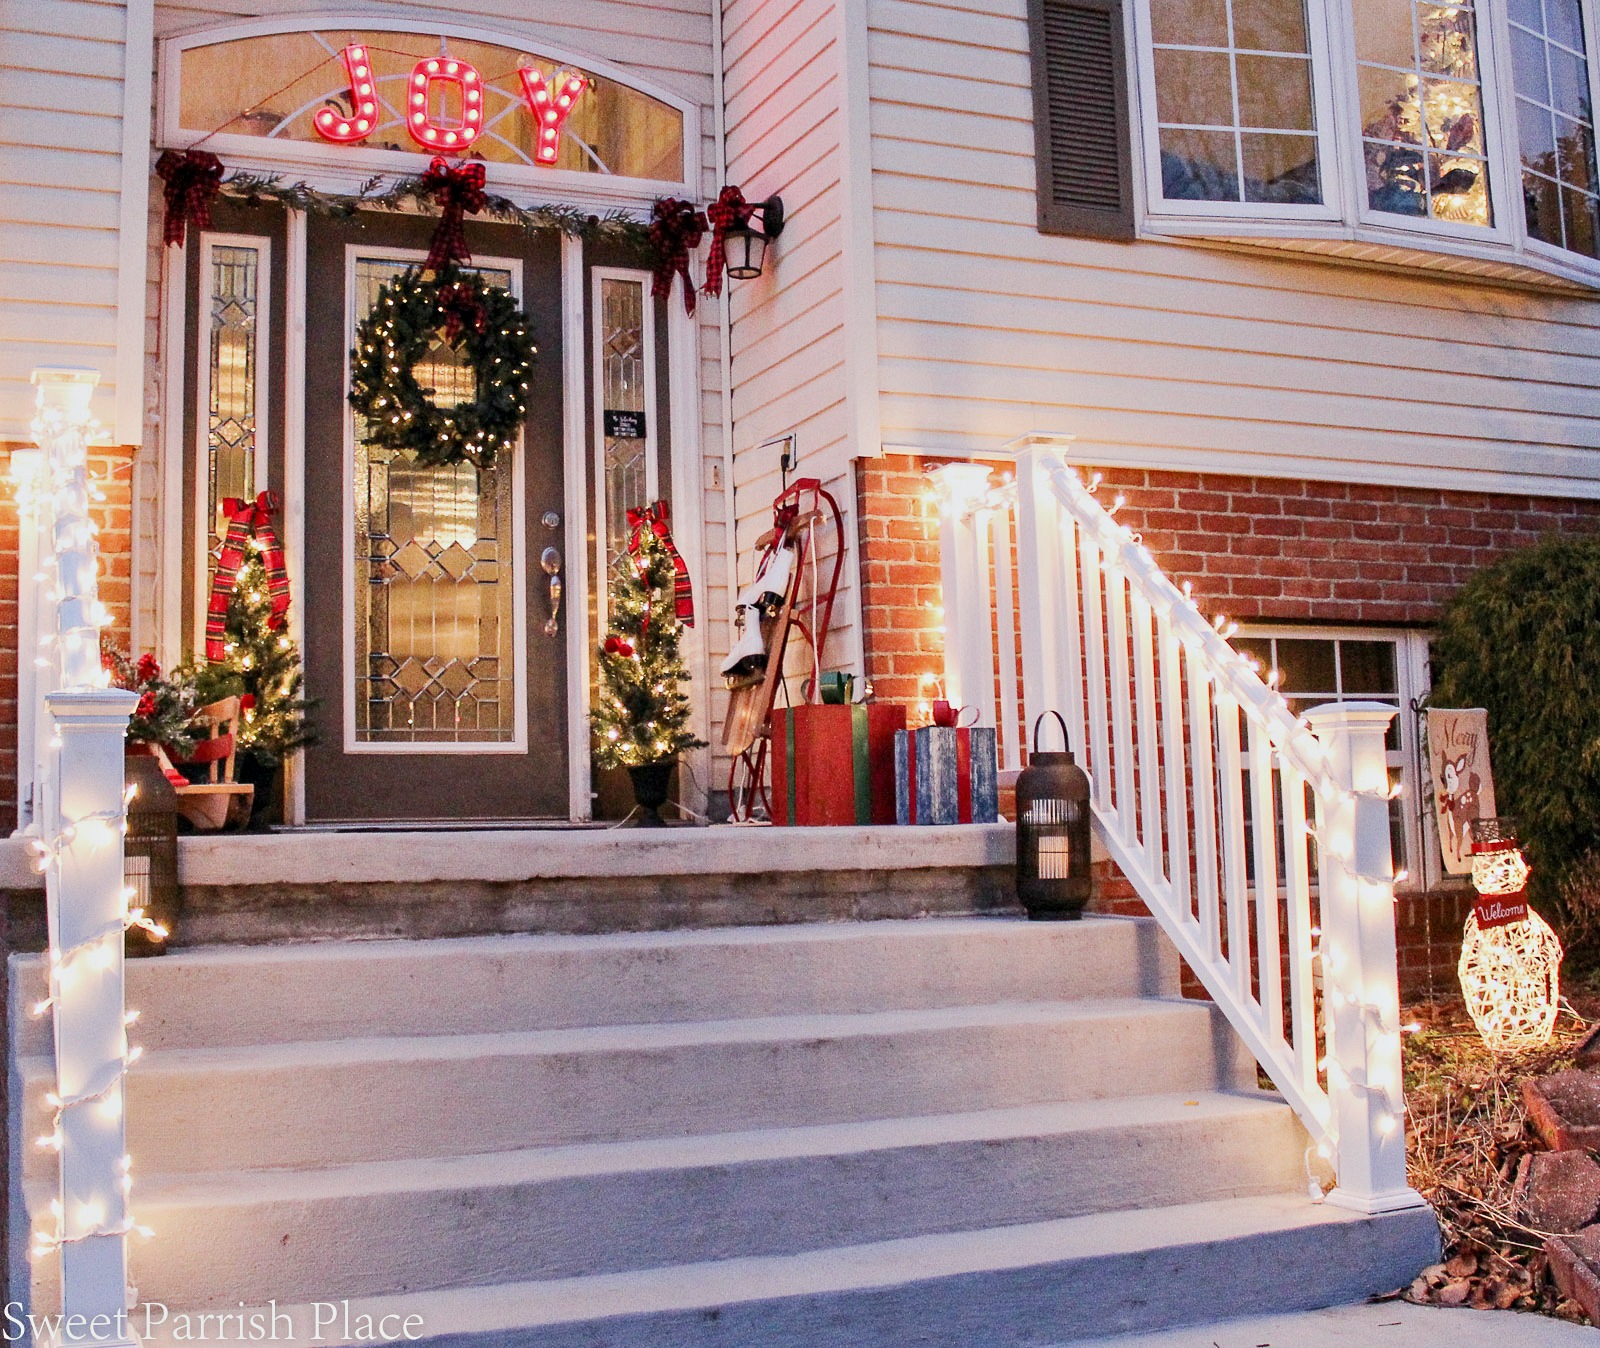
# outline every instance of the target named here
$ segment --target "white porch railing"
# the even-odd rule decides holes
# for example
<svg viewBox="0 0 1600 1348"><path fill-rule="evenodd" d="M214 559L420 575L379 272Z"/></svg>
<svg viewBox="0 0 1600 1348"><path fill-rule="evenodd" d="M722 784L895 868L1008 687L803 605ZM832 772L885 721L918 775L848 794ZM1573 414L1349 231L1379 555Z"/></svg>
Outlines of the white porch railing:
<svg viewBox="0 0 1600 1348"><path fill-rule="evenodd" d="M1384 733L1397 708L1367 702L1320 706L1303 721L1228 641L1230 624L1206 618L1060 455L1068 437L1030 437L1016 446L1014 483L991 491L987 467L954 464L938 472L945 601L945 693L953 703L978 707L980 724L998 725L1003 769L1021 767L1026 722L1049 708L1063 713L1078 760L1089 774L1096 831L1104 846L1334 1167L1338 1181L1328 1201L1369 1214L1422 1205L1406 1182L1398 997Z"/></svg>
<svg viewBox="0 0 1600 1348"><path fill-rule="evenodd" d="M130 1163L125 1150L125 1074L137 1052L129 1050L124 999L123 940L127 927L144 919L130 910L123 876L124 736L136 695L108 687L100 661L100 630L108 619L99 595L87 449L95 429L89 405L98 378L91 370L37 370L39 411L34 430L39 449L11 465L28 570L19 578L19 631L32 635L32 647L18 652L31 677L20 681L19 700L37 706L36 742L19 743L19 775L30 779L25 824L47 885L49 996L34 1012L54 1016L56 1082L39 1145L59 1154L59 1184L49 1223L33 1231L33 1258L60 1258L62 1299L59 1341L130 1348L138 1342L129 1331L125 1238L134 1227L129 1211Z"/></svg>

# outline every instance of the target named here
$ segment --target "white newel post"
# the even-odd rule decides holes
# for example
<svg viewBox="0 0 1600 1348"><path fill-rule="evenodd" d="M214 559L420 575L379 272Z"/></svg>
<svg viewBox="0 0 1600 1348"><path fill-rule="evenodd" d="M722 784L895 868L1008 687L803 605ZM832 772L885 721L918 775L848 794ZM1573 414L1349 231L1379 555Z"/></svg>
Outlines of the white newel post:
<svg viewBox="0 0 1600 1348"><path fill-rule="evenodd" d="M12 452L7 473L18 512L17 624L17 834L35 832L39 778L43 700L48 682L39 677L41 586L39 582L40 558L49 548L41 549L41 533L47 513L48 480L43 450L19 448Z"/></svg>
<svg viewBox="0 0 1600 1348"><path fill-rule="evenodd" d="M1425 1200L1407 1185L1395 924L1393 859L1391 855L1385 734L1397 708L1373 702L1348 702L1312 708L1307 718L1326 751L1329 778L1343 792L1318 800L1318 859L1328 1089L1335 1135L1336 1186L1328 1196L1329 1203L1368 1214L1425 1206Z"/></svg>
<svg viewBox="0 0 1600 1348"><path fill-rule="evenodd" d="M956 707L970 704L978 708L980 724L994 725L993 663L986 523L976 508L988 490L989 466L954 462L938 469L934 475L938 499L944 616L944 696Z"/></svg>
<svg viewBox="0 0 1600 1348"><path fill-rule="evenodd" d="M129 1060L124 998L123 940L128 918L123 870L124 736L136 695L106 687L99 656L99 634L106 616L97 594L97 560L89 504L87 450L94 428L88 405L97 378L90 371L39 371L38 439L49 460L52 559L43 568L54 583L55 687L45 698L51 732L36 845L46 878L57 1083L54 1128L45 1138L61 1155L55 1230L36 1232L36 1256L58 1251L61 1262L62 1330L55 1342L137 1348L127 1322L126 1236L132 1225L128 1210L129 1167L125 1144L124 1077Z"/></svg>

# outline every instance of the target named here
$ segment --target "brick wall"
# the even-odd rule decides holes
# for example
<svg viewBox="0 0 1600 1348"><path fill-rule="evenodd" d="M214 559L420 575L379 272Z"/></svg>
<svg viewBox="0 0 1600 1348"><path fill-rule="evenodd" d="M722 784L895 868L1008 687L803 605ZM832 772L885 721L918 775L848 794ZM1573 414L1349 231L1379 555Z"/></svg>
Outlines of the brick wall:
<svg viewBox="0 0 1600 1348"><path fill-rule="evenodd" d="M1172 577L1190 582L1202 611L1238 620L1427 625L1471 573L1504 554L1556 531L1600 530L1600 502L1224 475L1107 468L1100 489L1102 499L1126 498L1118 518L1137 533ZM934 460L901 455L861 461L857 480L867 675L883 698L913 703L923 696L922 676L942 670L943 644L937 517L925 470ZM1396 903L1402 989L1407 996L1451 989L1469 897L1455 887L1432 894L1402 895ZM1124 912L1139 906L1125 882L1107 872L1099 893L1105 910Z"/></svg>
<svg viewBox="0 0 1600 1348"><path fill-rule="evenodd" d="M32 652L18 652L17 514L9 491L0 485L0 834L9 833L16 825L17 753L17 673L19 659L33 659ZM114 616L109 635L125 648L128 642L131 589L131 480L132 450L113 448L91 454L91 472L107 499L92 510L100 532L101 564L100 595ZM0 446L0 478L8 471L12 445Z"/></svg>

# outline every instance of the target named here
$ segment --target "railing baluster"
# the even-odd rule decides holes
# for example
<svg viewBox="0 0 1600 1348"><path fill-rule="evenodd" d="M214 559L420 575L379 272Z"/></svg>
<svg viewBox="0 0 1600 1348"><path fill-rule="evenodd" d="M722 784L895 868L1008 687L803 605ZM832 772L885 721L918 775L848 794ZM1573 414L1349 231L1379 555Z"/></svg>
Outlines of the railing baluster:
<svg viewBox="0 0 1600 1348"><path fill-rule="evenodd" d="M1216 785L1210 680L1203 664L1194 655L1194 646L1185 644L1186 668L1190 712L1191 788L1193 793L1195 870L1195 899L1206 958L1216 962L1221 961L1218 862L1216 839Z"/></svg>
<svg viewBox="0 0 1600 1348"><path fill-rule="evenodd" d="M1023 657L1023 694L1030 719L1051 708L1062 712L1074 737L1073 744L1080 757L1087 757L1083 731L1083 682L1078 621L1076 523L1051 490L1044 474L1041 451L1031 447L1018 454L1017 489L1018 554L1024 560L1018 569L1019 608L1025 616L1020 632Z"/></svg>
<svg viewBox="0 0 1600 1348"><path fill-rule="evenodd" d="M1282 792L1290 988L1289 993L1290 1023L1293 1028L1293 1060L1297 1079L1305 1092L1320 1092L1317 1065L1319 1054L1315 1024L1315 997L1306 804L1306 777L1285 763L1280 768L1280 788Z"/></svg>
<svg viewBox="0 0 1600 1348"><path fill-rule="evenodd" d="M1268 1034L1275 1040L1284 1038L1284 1012L1282 988L1282 955L1278 884L1277 808L1274 797L1273 750L1264 729L1253 720L1249 725L1249 754L1253 809L1255 883L1259 1001L1266 1013Z"/></svg>
<svg viewBox="0 0 1600 1348"><path fill-rule="evenodd" d="M1162 875L1164 860L1160 803L1160 758L1157 748L1159 728L1152 643L1152 611L1148 602L1136 590L1131 596L1133 628L1138 749L1137 766L1141 806L1140 833L1152 874Z"/></svg>
<svg viewBox="0 0 1600 1348"><path fill-rule="evenodd" d="M1127 590L1126 579L1119 573L1107 573L1105 577L1110 649L1110 677L1109 694L1112 728L1114 789L1116 807L1125 839L1138 842L1138 809L1135 797L1132 718L1132 676L1130 668Z"/></svg>
<svg viewBox="0 0 1600 1348"><path fill-rule="evenodd" d="M1244 789L1239 720L1241 713L1237 702L1219 693L1215 705L1219 751L1218 770L1223 892L1225 897L1228 940L1228 958L1236 989L1242 1001L1249 1001L1253 996L1244 813Z"/></svg>
<svg viewBox="0 0 1600 1348"><path fill-rule="evenodd" d="M1085 530L1080 530L1078 547L1082 592L1083 636L1086 657L1089 736L1088 757L1096 805L1109 816L1115 813L1112 789L1107 717L1107 668L1102 591L1101 552L1093 538Z"/></svg>
<svg viewBox="0 0 1600 1348"><path fill-rule="evenodd" d="M1002 770L1017 770L1022 767L1017 662L1017 631L1014 599L1011 513L1013 507L1008 503L994 512L992 526L1000 705L999 722L1001 726Z"/></svg>
<svg viewBox="0 0 1600 1348"><path fill-rule="evenodd" d="M1192 921L1190 873L1190 809L1186 770L1182 649L1165 617L1160 617L1157 625L1161 691L1168 854L1168 871L1176 911Z"/></svg>

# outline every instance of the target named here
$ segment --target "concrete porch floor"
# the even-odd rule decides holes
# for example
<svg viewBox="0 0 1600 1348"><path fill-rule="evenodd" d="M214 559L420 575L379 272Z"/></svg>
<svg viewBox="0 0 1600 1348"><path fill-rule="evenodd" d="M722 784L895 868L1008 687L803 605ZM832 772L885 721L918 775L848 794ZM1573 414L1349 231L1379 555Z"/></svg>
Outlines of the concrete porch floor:
<svg viewBox="0 0 1600 1348"><path fill-rule="evenodd" d="M1013 826L792 828L756 827L320 831L184 836L178 842L181 907L175 926L177 945L384 937L445 937L517 932L594 932L906 917L968 913L1015 913ZM43 938L41 888L22 839L0 841L0 887L10 897L14 949L36 948Z"/></svg>
<svg viewBox="0 0 1600 1348"><path fill-rule="evenodd" d="M1397 1302L1387 1302L1272 1316L1254 1317L1149 1334L1137 1334L1075 1343L1061 1348L1444 1348L1500 1348L1513 1343L1518 1348L1578 1348L1596 1343L1596 1329L1529 1314L1440 1309Z"/></svg>

